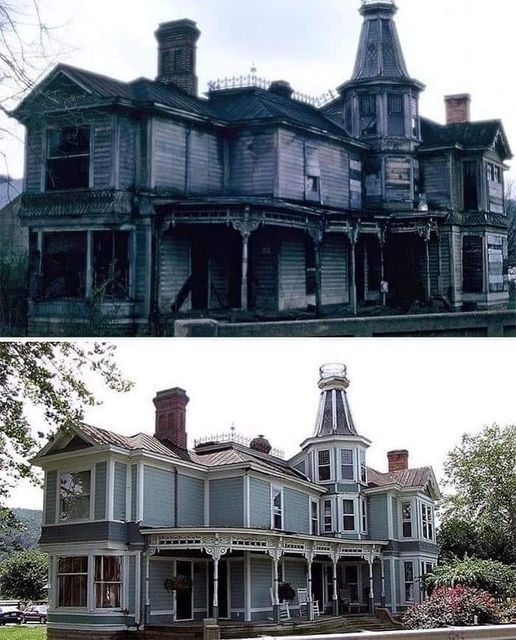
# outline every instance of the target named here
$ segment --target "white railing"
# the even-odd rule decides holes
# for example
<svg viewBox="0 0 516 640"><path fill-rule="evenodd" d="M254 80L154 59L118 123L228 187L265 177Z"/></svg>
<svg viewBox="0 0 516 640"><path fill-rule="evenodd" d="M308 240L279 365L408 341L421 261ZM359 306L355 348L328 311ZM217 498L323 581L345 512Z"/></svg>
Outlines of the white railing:
<svg viewBox="0 0 516 640"><path fill-rule="evenodd" d="M232 432L226 433L205 436L194 440L194 449L201 445L217 444L224 443L233 443L248 447L253 439L253 438L241 435L241 434ZM273 447L268 455L283 459L285 455L284 451Z"/></svg>
<svg viewBox="0 0 516 640"><path fill-rule="evenodd" d="M346 634L328 635L294 636L282 636L282 640L363 640L364 636L371 640L516 640L516 625L500 625L496 626L470 627L457 627L442 629L411 631L400 630L389 632L367 632ZM261 640L274 640L264 635Z"/></svg>

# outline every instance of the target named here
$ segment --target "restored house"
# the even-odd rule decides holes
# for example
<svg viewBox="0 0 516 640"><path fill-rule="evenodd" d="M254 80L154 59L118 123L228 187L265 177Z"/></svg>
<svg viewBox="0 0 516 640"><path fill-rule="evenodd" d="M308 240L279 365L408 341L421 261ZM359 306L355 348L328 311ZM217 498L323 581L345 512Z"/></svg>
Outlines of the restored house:
<svg viewBox="0 0 516 640"><path fill-rule="evenodd" d="M211 82L205 98L198 95L196 49L200 31L190 19L161 24L158 30L158 73L155 81L142 78L127 83L61 64L15 109L14 116L26 126L26 179L22 218L31 235L31 293L29 326L34 334L56 329L60 320L83 320L93 299L99 301L107 315L116 311L116 323L130 332L141 326L159 328L180 314L220 315L239 309L256 318L303 311L357 313L362 305L383 305L435 300L452 310L503 305L508 301L507 229L503 175L511 152L501 121L471 122L469 94L446 97L447 124L434 123L419 115L419 97L425 86L409 75L393 18L397 10L393 0L362 0L363 25L352 79L318 101L296 94L286 81L264 82L254 74Z"/></svg>
<svg viewBox="0 0 516 640"><path fill-rule="evenodd" d="M189 450L186 429L187 394L179 387L157 393L155 400L155 434L141 433L128 437L81 423L57 433L31 462L45 472L44 509L40 548L50 556L49 638L69 638L76 632L94 631L94 637L208 618L246 622L279 619L281 585L288 582L298 594L289 607L293 616L371 612L382 606L396 613L424 597L419 579L438 562L434 515L440 493L432 468L409 468L407 450L388 453L388 471L377 471L366 464L370 440L360 434L352 418L347 393L349 383L344 365L327 365L320 368L320 401L313 435L304 440L298 453L286 461L262 435L247 443L236 435L202 438ZM306 605L297 589L306 589Z"/></svg>

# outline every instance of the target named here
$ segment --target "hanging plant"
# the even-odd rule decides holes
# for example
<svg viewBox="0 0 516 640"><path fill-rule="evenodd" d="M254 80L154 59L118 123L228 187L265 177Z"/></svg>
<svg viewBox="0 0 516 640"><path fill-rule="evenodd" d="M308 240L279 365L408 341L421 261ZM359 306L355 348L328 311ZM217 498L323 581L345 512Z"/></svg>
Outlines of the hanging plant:
<svg viewBox="0 0 516 640"><path fill-rule="evenodd" d="M192 590L193 586L192 580L188 577L179 575L169 578L164 581L164 587L167 591L184 592L189 592Z"/></svg>
<svg viewBox="0 0 516 640"><path fill-rule="evenodd" d="M280 602L291 602L295 600L296 596L296 592L292 586L288 583L283 582L278 585L278 595Z"/></svg>

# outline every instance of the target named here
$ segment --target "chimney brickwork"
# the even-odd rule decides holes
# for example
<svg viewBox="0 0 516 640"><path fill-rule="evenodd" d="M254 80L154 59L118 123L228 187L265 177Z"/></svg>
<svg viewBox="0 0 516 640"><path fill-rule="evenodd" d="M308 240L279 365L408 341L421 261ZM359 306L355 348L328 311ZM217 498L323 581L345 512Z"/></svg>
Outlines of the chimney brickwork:
<svg viewBox="0 0 516 640"><path fill-rule="evenodd" d="M153 401L156 409L155 418L155 437L159 440L174 445L179 448L185 450L187 449L186 414L186 409L189 399L185 391L179 388L176 388L158 392Z"/></svg>
<svg viewBox="0 0 516 640"><path fill-rule="evenodd" d="M446 116L446 124L457 124L470 122L471 116L471 98L470 94L460 94L454 95L445 96Z"/></svg>
<svg viewBox="0 0 516 640"><path fill-rule="evenodd" d="M395 450L397 451L392 451L387 454L388 460L388 468L389 472L401 471L408 470L409 456L409 452L406 450Z"/></svg>
<svg viewBox="0 0 516 640"><path fill-rule="evenodd" d="M194 96L198 95L198 79L196 73L196 62L197 42L201 33L195 22L188 20L181 20L161 24L155 34L158 42L158 73L157 80L166 85L173 85Z"/></svg>

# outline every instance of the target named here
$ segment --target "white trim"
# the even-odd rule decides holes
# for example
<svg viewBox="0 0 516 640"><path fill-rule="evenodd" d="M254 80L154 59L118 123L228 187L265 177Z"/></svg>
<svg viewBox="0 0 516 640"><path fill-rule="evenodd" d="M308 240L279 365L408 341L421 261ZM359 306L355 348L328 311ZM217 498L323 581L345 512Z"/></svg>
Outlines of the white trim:
<svg viewBox="0 0 516 640"><path fill-rule="evenodd" d="M106 516L107 520L112 521L114 520L114 496L115 474L115 465L114 461L111 457L107 462L106 469L106 489Z"/></svg>
<svg viewBox="0 0 516 640"><path fill-rule="evenodd" d="M204 526L206 527L210 526L210 484L208 479L204 479Z"/></svg>
<svg viewBox="0 0 516 640"><path fill-rule="evenodd" d="M246 474L244 477L244 496L243 505L244 509L243 520L245 527L250 527L251 517L251 508L250 485L250 480L249 475Z"/></svg>
<svg viewBox="0 0 516 640"><path fill-rule="evenodd" d="M144 466L143 461L140 460L137 464L137 482L138 486L137 493L137 502L136 500L137 507L136 522L143 522L144 516Z"/></svg>
<svg viewBox="0 0 516 640"><path fill-rule="evenodd" d="M246 622L251 622L251 601L252 603L251 596L252 596L251 589L251 554L247 550L244 554L244 578L245 582L244 595L244 605L245 603L244 617Z"/></svg>
<svg viewBox="0 0 516 640"><path fill-rule="evenodd" d="M134 615L136 624L140 624L141 620L141 597L142 593L141 572L141 559L142 555L139 551L134 554L135 560L135 586L134 590L135 596L135 611Z"/></svg>
<svg viewBox="0 0 516 640"><path fill-rule="evenodd" d="M272 530L284 530L285 522L285 511L284 492L284 488L276 484L270 483L270 507L271 511L270 518L271 526ZM275 520L274 494L274 490L279 491L281 499L280 518L281 516L281 527L275 527L274 518Z"/></svg>

